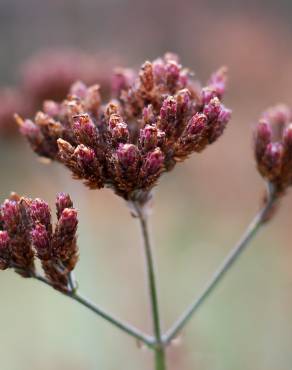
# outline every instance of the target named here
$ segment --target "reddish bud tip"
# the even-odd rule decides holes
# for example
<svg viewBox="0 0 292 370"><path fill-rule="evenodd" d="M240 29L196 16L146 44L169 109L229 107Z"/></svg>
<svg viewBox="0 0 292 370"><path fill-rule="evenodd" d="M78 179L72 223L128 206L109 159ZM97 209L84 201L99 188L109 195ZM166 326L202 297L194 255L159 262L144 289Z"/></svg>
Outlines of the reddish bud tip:
<svg viewBox="0 0 292 370"><path fill-rule="evenodd" d="M59 218L61 214L65 208L71 208L73 207L73 203L69 195L70 194L67 194L62 192L58 194L56 199L56 203L57 217Z"/></svg>
<svg viewBox="0 0 292 370"><path fill-rule="evenodd" d="M139 159L140 153L139 155L139 150L136 145L132 144L120 144L117 151L117 156L119 161L121 165L125 168L129 167L130 168L135 167Z"/></svg>
<svg viewBox="0 0 292 370"><path fill-rule="evenodd" d="M160 148L156 148L155 150L147 154L145 161L143 165L143 170L146 174L147 175L153 175L159 172L163 169L164 157L163 153L161 152Z"/></svg>

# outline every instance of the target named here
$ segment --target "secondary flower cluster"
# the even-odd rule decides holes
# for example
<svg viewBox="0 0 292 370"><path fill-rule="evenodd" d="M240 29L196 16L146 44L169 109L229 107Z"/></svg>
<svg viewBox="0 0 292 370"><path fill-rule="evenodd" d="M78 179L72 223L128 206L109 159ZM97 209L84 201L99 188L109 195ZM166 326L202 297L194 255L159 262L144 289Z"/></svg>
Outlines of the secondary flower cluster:
<svg viewBox="0 0 292 370"><path fill-rule="evenodd" d="M53 99L61 102L65 98L72 83L80 79L86 83L92 84L97 81L102 84L102 95L108 97L110 93L111 85L111 74L117 57L109 52L103 52L98 54L85 52L77 49L44 49L31 56L28 60L21 64L19 70L15 73L21 75L17 85L8 87L0 87L0 136L13 136L17 131L17 126L13 117L16 112L25 116L34 114L36 110L40 109L45 99ZM107 62L104 63L105 58Z"/></svg>
<svg viewBox="0 0 292 370"><path fill-rule="evenodd" d="M277 193L280 194L284 192L287 187L292 185L292 110L284 105L277 105L264 112L256 128L255 139L255 155L259 171L263 177L269 181L274 186Z"/></svg>
<svg viewBox="0 0 292 370"><path fill-rule="evenodd" d="M43 106L43 111L36 114L35 121L18 119L22 134L27 137L34 151L40 155L60 161L70 168L76 178L83 179L90 188L100 188L104 186L113 188L117 194L128 200L144 201L162 172L171 170L176 163L181 161L194 152L200 152L220 136L230 118L230 110L226 109L221 101L225 90L226 72L223 68L213 74L206 87L201 88L198 82L192 79L190 71L180 65L175 55L169 54L152 62L144 62L137 76L131 69L117 69L113 79L113 99L107 104L102 104L98 85L88 87L79 81L73 85L66 100L61 103L46 101Z"/></svg>
<svg viewBox="0 0 292 370"><path fill-rule="evenodd" d="M1 205L0 222L0 269L13 268L20 274L25 277L30 277L35 275L35 258L37 257L41 262L45 274L50 283L57 289L63 291L70 289L69 283L70 273L74 268L78 259L78 252L76 243L77 219L77 211L73 207L72 201L68 195L61 193L57 196L56 204L57 214L57 222L53 231L51 212L47 203L40 199L20 198L18 195L14 194Z"/></svg>

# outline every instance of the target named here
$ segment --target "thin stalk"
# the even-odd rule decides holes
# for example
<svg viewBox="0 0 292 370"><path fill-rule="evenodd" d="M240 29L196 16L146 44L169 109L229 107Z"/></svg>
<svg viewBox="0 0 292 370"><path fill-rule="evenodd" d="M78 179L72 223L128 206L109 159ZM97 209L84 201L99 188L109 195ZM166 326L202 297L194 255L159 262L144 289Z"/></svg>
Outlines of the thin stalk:
<svg viewBox="0 0 292 370"><path fill-rule="evenodd" d="M173 338L175 338L188 322L196 311L204 302L213 291L226 273L232 266L252 239L253 239L261 227L265 223L265 219L274 204L276 198L272 188L269 191L269 198L264 206L255 217L239 241L230 252L205 287L199 296L186 310L173 326L168 331L164 336L163 341L165 345L169 344Z"/></svg>
<svg viewBox="0 0 292 370"><path fill-rule="evenodd" d="M153 324L153 330L156 341L156 348L154 348L155 354L155 370L166 370L165 355L165 350L162 341L161 328L158 299L154 261L150 239L147 218L142 208L139 204L135 203L133 205L140 223L143 240L143 243L145 255L147 275L149 288L149 294L151 307L151 311Z"/></svg>
<svg viewBox="0 0 292 370"><path fill-rule="evenodd" d="M154 348L155 346L155 342L154 338L143 333L136 328L131 325L120 320L107 313L89 300L73 290L69 292L60 292L70 298L78 302L93 312L124 332L133 337L137 340L144 343L147 347ZM32 273L31 277L36 279L50 286L52 286L50 282L44 277L36 273Z"/></svg>

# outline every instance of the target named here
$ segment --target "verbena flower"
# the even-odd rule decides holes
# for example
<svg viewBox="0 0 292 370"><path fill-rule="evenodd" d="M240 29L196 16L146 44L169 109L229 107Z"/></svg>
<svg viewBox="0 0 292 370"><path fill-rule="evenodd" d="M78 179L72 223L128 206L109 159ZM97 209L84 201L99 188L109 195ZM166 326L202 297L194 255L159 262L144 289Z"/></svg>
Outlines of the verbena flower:
<svg viewBox="0 0 292 370"><path fill-rule="evenodd" d="M255 155L259 172L267 181L273 185L277 194L279 195L284 193L288 186L292 186L292 110L288 107L284 105L277 105L263 113L256 127L255 136Z"/></svg>
<svg viewBox="0 0 292 370"><path fill-rule="evenodd" d="M148 199L150 191L162 173L171 170L177 162L181 162L194 152L200 152L220 137L229 121L231 112L221 102L225 90L226 72L223 67L213 74L205 87L201 88L198 82L193 79L190 71L180 65L176 56L172 54L167 54L163 57L143 64L138 74L128 69L119 69L113 77L113 99L106 104L102 104L98 84L88 87L79 81L73 85L67 98L61 104L47 100L43 106L43 111L36 114L34 121L18 119L21 133L27 138L35 152L41 156L58 160L66 165L72 172L74 177L81 179L91 188L111 187L119 195L128 200L137 200L143 203Z"/></svg>
<svg viewBox="0 0 292 370"><path fill-rule="evenodd" d="M77 221L77 212L74 208L69 195L61 193L57 197L56 203L57 215L57 223L53 229L51 218L51 212L47 203L40 199L20 198L18 195L14 194L1 205L0 246L0 269L13 268L20 274L25 277L31 277L35 272L35 257L40 260L45 274L50 283L57 289L63 291L67 291L69 287L69 274L74 268L78 259L78 251L76 241Z"/></svg>

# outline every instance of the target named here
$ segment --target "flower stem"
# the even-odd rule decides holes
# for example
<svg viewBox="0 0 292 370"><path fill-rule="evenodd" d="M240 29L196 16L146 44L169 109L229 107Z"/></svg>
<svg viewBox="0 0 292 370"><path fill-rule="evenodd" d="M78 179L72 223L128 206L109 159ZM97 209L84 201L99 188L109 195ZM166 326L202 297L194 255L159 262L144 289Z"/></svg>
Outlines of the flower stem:
<svg viewBox="0 0 292 370"><path fill-rule="evenodd" d="M140 342L144 343L147 346L151 348L155 346L155 339L143 333L136 328L131 325L120 320L107 313L89 300L73 290L69 292L61 292L66 296L78 302L93 312L124 332L133 337ZM50 286L51 286L50 282L44 277L36 273L31 273L31 277L32 277Z"/></svg>
<svg viewBox="0 0 292 370"><path fill-rule="evenodd" d="M148 227L147 218L144 211L142 206L135 202L133 205L140 223L143 240L143 243L146 260L147 277L148 277L149 292L153 325L153 330L156 341L156 348L154 348L155 354L155 370L166 370L165 354L165 350L162 341L160 318L159 312L158 297L157 291L155 269L153 256Z"/></svg>
<svg viewBox="0 0 292 370"><path fill-rule="evenodd" d="M205 287L199 296L189 307L163 337L163 343L166 345L170 343L173 338L175 338L188 322L196 311L202 305L218 284L226 273L232 266L252 239L257 233L265 221L268 214L275 202L276 198L272 189L269 192L269 197L264 206L255 217L240 240L230 252Z"/></svg>

